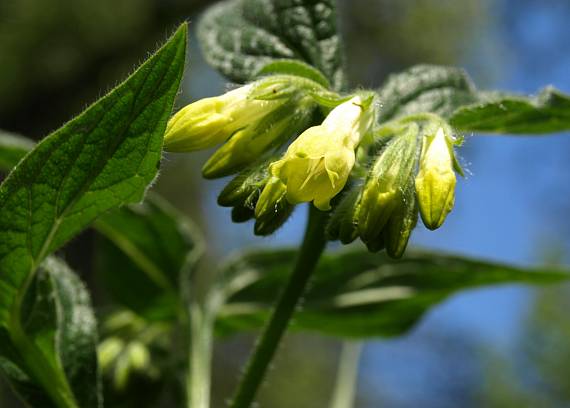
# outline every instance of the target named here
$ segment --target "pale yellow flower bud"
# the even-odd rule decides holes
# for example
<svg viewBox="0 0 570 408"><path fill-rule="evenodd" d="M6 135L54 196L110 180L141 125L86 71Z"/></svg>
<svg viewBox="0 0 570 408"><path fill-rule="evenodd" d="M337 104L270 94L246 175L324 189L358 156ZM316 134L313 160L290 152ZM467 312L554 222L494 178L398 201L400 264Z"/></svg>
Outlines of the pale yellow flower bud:
<svg viewBox="0 0 570 408"><path fill-rule="evenodd" d="M435 135L429 135L425 136L420 161L419 172L415 180L415 187L418 198L421 216L426 227L433 230L439 228L443 223L447 215L453 207L454 203L454 193L456 181L456 177L454 171L454 156L452 142L441 127L437 131Z"/></svg>
<svg viewBox="0 0 570 408"><path fill-rule="evenodd" d="M164 139L164 150L178 152L185 152L209 148L224 142L235 132L258 120L282 104L282 101L262 100L248 98L254 86L250 84L236 89L217 97L206 98L190 104L179 111L172 117L168 123Z"/></svg>
<svg viewBox="0 0 570 408"><path fill-rule="evenodd" d="M117 337L111 337L106 339L98 346L97 351L99 365L104 372L109 369L115 360L120 354L125 346L124 341Z"/></svg>

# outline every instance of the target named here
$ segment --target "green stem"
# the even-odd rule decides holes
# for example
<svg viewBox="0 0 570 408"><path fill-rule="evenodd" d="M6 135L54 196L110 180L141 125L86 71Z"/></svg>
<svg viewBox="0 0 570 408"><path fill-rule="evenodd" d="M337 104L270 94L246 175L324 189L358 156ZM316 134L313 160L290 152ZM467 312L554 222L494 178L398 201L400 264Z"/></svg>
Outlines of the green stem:
<svg viewBox="0 0 570 408"><path fill-rule="evenodd" d="M354 405L354 401L358 372L358 368L362 347L362 343L358 342L344 342L342 348L334 391L329 408L350 408Z"/></svg>
<svg viewBox="0 0 570 408"><path fill-rule="evenodd" d="M189 358L189 363L190 371L187 377L187 404L188 408L209 408L210 402L210 387L213 333L213 322L208 312L203 310L198 304L194 303L190 308L191 340Z"/></svg>
<svg viewBox="0 0 570 408"><path fill-rule="evenodd" d="M294 269L286 287L282 293L266 327L257 344L253 354L250 358L231 405L232 408L247 408L251 406L257 391L266 373L267 369L286 330L291 318L321 255L326 245L324 230L327 214L316 210L311 204L309 212L309 217L303 242L298 255Z"/></svg>

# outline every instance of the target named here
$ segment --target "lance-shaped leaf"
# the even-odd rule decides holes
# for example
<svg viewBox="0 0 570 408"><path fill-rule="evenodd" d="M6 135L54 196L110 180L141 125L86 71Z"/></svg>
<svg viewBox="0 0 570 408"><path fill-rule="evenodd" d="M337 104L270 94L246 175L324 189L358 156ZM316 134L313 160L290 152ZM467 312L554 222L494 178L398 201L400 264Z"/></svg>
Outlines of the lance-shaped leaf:
<svg viewBox="0 0 570 408"><path fill-rule="evenodd" d="M46 361L53 358L26 341L26 333L21 320L22 307L27 289L33 280L34 273L44 258L86 227L97 217L108 210L126 203L140 201L148 185L156 175L161 155L162 138L183 71L185 54L187 29L184 24L163 47L123 83L67 124L44 139L25 157L0 186L0 329L8 336L19 351L39 356ZM65 381L60 381L57 388L50 391L55 402L62 406L73 406L74 400ZM51 365L47 364L32 374L46 389L54 386L50 379L60 375L51 371Z"/></svg>
<svg viewBox="0 0 570 408"><path fill-rule="evenodd" d="M9 172L25 155L29 151L34 147L34 142L31 140L22 136L10 133L0 130L0 172Z"/></svg>
<svg viewBox="0 0 570 408"><path fill-rule="evenodd" d="M570 130L570 97L551 87L547 87L534 97L528 97L498 93L479 93L479 102L458 108L450 118L450 123L459 130L497 133L524 134L557 132Z"/></svg>
<svg viewBox="0 0 570 408"><path fill-rule="evenodd" d="M334 0L228 0L208 9L199 26L199 38L207 61L230 79L237 82L245 82L253 79L260 70L267 64L280 59L295 59L303 61L321 70L338 90L343 84L342 55L336 20L336 9Z"/></svg>
<svg viewBox="0 0 570 408"><path fill-rule="evenodd" d="M102 406L101 394L96 352L97 340L97 325L88 293L84 285L63 261L50 257L40 266L25 297L22 312L23 337L16 340L19 344L14 343L13 338L4 328L0 329L0 366L15 389L24 400L34 407L71 406L74 402L79 406L89 408ZM61 388L67 382L75 401L65 401L66 395L53 396L53 392L61 392ZM43 383L36 378L39 371L43 371ZM54 388L46 389L46 381Z"/></svg>
<svg viewBox="0 0 570 408"><path fill-rule="evenodd" d="M459 291L480 286L510 283L539 284L558 282L568 278L570 274L548 269L527 270L495 263L473 260L461 257L414 252L410 252L401 260L390 259L383 253L375 254L360 249L325 256L318 265L301 307L297 312L291 324L291 329L314 331L330 335L355 338L400 335L406 332L432 307ZM277 250L253 252L239 257L228 264L224 270L223 278L212 296L224 299L220 304L217 320L218 332L224 334L259 328L264 324L279 293L286 284L295 261L295 250Z"/></svg>
<svg viewBox="0 0 570 408"><path fill-rule="evenodd" d="M114 301L150 321L175 319L180 309L181 286L188 278L187 274L195 264L203 252L203 243L202 238L194 224L157 195L151 194L141 205L130 205L114 211L98 219L95 224L96 229L103 235L98 243L96 270Z"/></svg>

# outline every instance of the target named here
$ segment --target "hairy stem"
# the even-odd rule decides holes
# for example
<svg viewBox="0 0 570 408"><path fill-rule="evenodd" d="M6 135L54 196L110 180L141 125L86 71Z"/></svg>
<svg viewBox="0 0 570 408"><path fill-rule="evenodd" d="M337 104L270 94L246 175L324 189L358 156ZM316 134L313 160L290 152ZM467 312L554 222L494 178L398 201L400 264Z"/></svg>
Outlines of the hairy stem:
<svg viewBox="0 0 570 408"><path fill-rule="evenodd" d="M326 213L320 212L310 205L309 217L302 245L299 252L294 269L287 285L279 298L276 306L265 329L257 343L253 354L250 358L231 405L232 408L247 408L251 406L257 391L265 376L267 369L286 330L297 305L305 290L306 286L325 247L326 241L324 234L324 226L326 219Z"/></svg>
<svg viewBox="0 0 570 408"><path fill-rule="evenodd" d="M330 408L351 408L354 404L354 399L357 381L358 372L358 368L362 347L362 342L344 342L339 361L339 366L337 372L336 382L333 395L331 399Z"/></svg>

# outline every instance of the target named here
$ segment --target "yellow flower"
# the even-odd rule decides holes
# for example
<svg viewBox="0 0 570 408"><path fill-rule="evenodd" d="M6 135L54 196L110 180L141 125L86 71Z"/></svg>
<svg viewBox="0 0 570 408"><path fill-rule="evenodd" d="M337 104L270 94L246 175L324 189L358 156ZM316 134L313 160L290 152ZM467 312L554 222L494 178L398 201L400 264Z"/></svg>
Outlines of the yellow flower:
<svg viewBox="0 0 570 408"><path fill-rule="evenodd" d="M454 203L454 192L456 181L456 177L454 171L454 155L451 141L445 133L441 126L434 135L425 136L424 144L422 150L420 161L419 172L415 180L415 187L418 198L421 216L426 227L433 230L439 228L443 223L447 215L453 207Z"/></svg>
<svg viewBox="0 0 570 408"><path fill-rule="evenodd" d="M355 150L361 140L370 129L374 120L374 109L370 108L371 99L363 100L360 96L356 96L333 109L320 126L311 127L301 134L289 147L283 158L270 165L270 173L274 178L279 180L286 192L286 198L290 203L313 202L318 209L325 211L330 209L330 200L340 192L344 187L355 162ZM271 205L264 201L271 195L265 193L265 189L257 205L264 208Z"/></svg>
<svg viewBox="0 0 570 408"><path fill-rule="evenodd" d="M185 152L209 148L224 142L235 132L257 121L281 105L284 101L266 100L260 100L248 97L255 84L251 84L235 89L217 97L206 98L190 104L179 111L171 118L167 126L164 141L165 150L175 152Z"/></svg>

